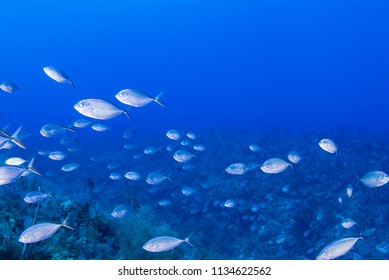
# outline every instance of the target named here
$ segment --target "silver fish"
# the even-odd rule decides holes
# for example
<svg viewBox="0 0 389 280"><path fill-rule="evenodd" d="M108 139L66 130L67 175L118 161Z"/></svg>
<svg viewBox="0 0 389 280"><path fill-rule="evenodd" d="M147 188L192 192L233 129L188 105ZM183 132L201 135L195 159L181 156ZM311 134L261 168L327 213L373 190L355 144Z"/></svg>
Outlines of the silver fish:
<svg viewBox="0 0 389 280"><path fill-rule="evenodd" d="M45 124L40 130L40 134L45 137L57 137L62 135L67 131L77 132L73 128L67 127L61 125L50 123L52 124Z"/></svg>
<svg viewBox="0 0 389 280"><path fill-rule="evenodd" d="M191 196L195 191L194 189L188 186L183 186L181 190L182 194L184 194L186 196Z"/></svg>
<svg viewBox="0 0 389 280"><path fill-rule="evenodd" d="M174 153L173 158L178 162L182 163L186 163L188 162L194 158L200 158L196 155L191 153L191 152L184 150L180 149L182 150L178 150Z"/></svg>
<svg viewBox="0 0 389 280"><path fill-rule="evenodd" d="M91 125L92 123L91 121L84 119L79 119L73 122L73 126L79 128L85 128Z"/></svg>
<svg viewBox="0 0 389 280"><path fill-rule="evenodd" d="M343 227L347 229L351 228L352 227L356 224L358 224L351 218L346 218L344 219L343 220L341 224L342 226Z"/></svg>
<svg viewBox="0 0 389 280"><path fill-rule="evenodd" d="M21 234L18 241L27 244L38 242L49 238L55 234L59 229L61 226L66 227L70 229L75 230L75 229L67 224L67 218L61 224L47 223L39 223L32 226L28 228Z"/></svg>
<svg viewBox="0 0 389 280"><path fill-rule="evenodd" d="M171 203L171 201L167 199L161 199L158 203L159 205L164 207L170 205Z"/></svg>
<svg viewBox="0 0 389 280"><path fill-rule="evenodd" d="M67 155L63 152L59 151L52 151L48 156L50 159L59 161L64 159Z"/></svg>
<svg viewBox="0 0 389 280"><path fill-rule="evenodd" d="M173 249L179 245L184 242L187 243L193 247L194 247L189 241L189 237L184 239L179 239L174 237L166 236L161 236L152 239L145 243L142 248L147 251L152 252L163 252L168 251Z"/></svg>
<svg viewBox="0 0 389 280"><path fill-rule="evenodd" d="M79 168L80 164L78 163L68 163L70 164L66 164L61 167L61 170L65 172L70 172L75 170Z"/></svg>
<svg viewBox="0 0 389 280"><path fill-rule="evenodd" d="M52 66L45 66L47 67L43 67L44 72L51 78L57 82L62 83L70 83L74 90L75 88L74 84L62 70L54 67Z"/></svg>
<svg viewBox="0 0 389 280"><path fill-rule="evenodd" d="M174 140L179 140L181 139L183 135L182 132L176 129L170 129L170 130L166 132L166 135L169 139Z"/></svg>
<svg viewBox="0 0 389 280"><path fill-rule="evenodd" d="M246 173L251 170L246 164L240 163L236 163L229 165L225 170L227 173L235 175L242 175Z"/></svg>
<svg viewBox="0 0 389 280"><path fill-rule="evenodd" d="M232 199L229 199L225 201L223 205L225 207L230 208L234 208L236 205L236 201Z"/></svg>
<svg viewBox="0 0 389 280"><path fill-rule="evenodd" d="M47 193L43 193L38 191L32 191L28 193L27 193L24 198L24 201L28 203L38 203L42 201L47 197L56 198L52 195Z"/></svg>
<svg viewBox="0 0 389 280"><path fill-rule="evenodd" d="M167 179L174 183L170 177L159 173L153 172L150 172L146 178L146 182L151 185L158 185L160 184Z"/></svg>
<svg viewBox="0 0 389 280"><path fill-rule="evenodd" d="M186 136L191 139L194 140L195 140L199 138L199 135L194 132L190 131L186 133Z"/></svg>
<svg viewBox="0 0 389 280"><path fill-rule="evenodd" d="M327 260L334 259L338 257L342 256L352 249L356 242L360 239L363 239L360 237L351 237L349 238L345 238L338 240L335 241L331 243L322 249L316 258L318 260Z"/></svg>
<svg viewBox="0 0 389 280"><path fill-rule="evenodd" d="M201 151L201 152L206 150L206 147L202 144L194 144L192 147L193 149L197 151Z"/></svg>
<svg viewBox="0 0 389 280"><path fill-rule="evenodd" d="M359 182L361 182L366 186L371 188L378 187L385 185L389 180L389 175L382 171L373 171L366 174L358 180L355 184L355 185Z"/></svg>
<svg viewBox="0 0 389 280"><path fill-rule="evenodd" d="M111 128L103 124L99 123L96 123L94 124L90 127L94 130L99 132L103 132Z"/></svg>
<svg viewBox="0 0 389 280"><path fill-rule="evenodd" d="M153 101L164 107L166 106L160 101L160 99L161 95L162 97L163 91L155 97L154 98L143 92L138 90L132 89L125 89L120 91L114 96L119 100L119 101L127 105L129 105L135 107L142 107L148 104Z"/></svg>
<svg viewBox="0 0 389 280"><path fill-rule="evenodd" d="M115 173L111 173L109 177L113 180L114 180L118 181L123 179L123 175L121 173L113 172Z"/></svg>
<svg viewBox="0 0 389 280"><path fill-rule="evenodd" d="M10 93L14 93L18 91L19 89L19 88L15 83L8 81L6 81L0 84L0 89L1 89L6 92Z"/></svg>
<svg viewBox="0 0 389 280"><path fill-rule="evenodd" d="M134 180L134 181L142 179L144 177L138 172L134 171L130 171L124 174L126 175L123 176L126 176L124 177L130 180Z"/></svg>
<svg viewBox="0 0 389 280"><path fill-rule="evenodd" d="M319 141L319 145L323 150L328 152L331 153L336 153L338 149L337 146L333 140L329 139L323 139Z"/></svg>
<svg viewBox="0 0 389 280"><path fill-rule="evenodd" d="M261 166L261 170L266 173L274 174L279 173L283 171L289 166L293 167L291 164L281 159L277 158L273 158L266 160Z"/></svg>
<svg viewBox="0 0 389 280"><path fill-rule="evenodd" d="M293 164L297 164L300 161L302 157L301 156L297 151L293 150L289 152L287 156L290 162L295 163Z"/></svg>
<svg viewBox="0 0 389 280"><path fill-rule="evenodd" d="M31 173L34 173L38 175L41 175L37 170L33 168L33 166L34 158L33 158L27 167L21 166L7 166L9 165L4 166L0 166L0 185L4 185L12 183L19 179L19 178L27 175Z"/></svg>
<svg viewBox="0 0 389 280"><path fill-rule="evenodd" d="M109 102L101 99L85 99L75 103L74 107L79 113L83 115L94 119L105 120L111 119L116 117L122 114L124 114L131 120L130 116L129 116L128 112Z"/></svg>
<svg viewBox="0 0 389 280"><path fill-rule="evenodd" d="M19 166L26 162L27 161L23 159L18 157L11 157L13 158L8 158L5 162L5 164L15 166Z"/></svg>
<svg viewBox="0 0 389 280"><path fill-rule="evenodd" d="M256 144L250 144L249 147L250 150L257 153L261 151L261 148Z"/></svg>
<svg viewBox="0 0 389 280"><path fill-rule="evenodd" d="M115 207L111 214L113 217L117 218L121 218L129 214L133 211L133 208L131 206L124 204L118 205L120 206Z"/></svg>
<svg viewBox="0 0 389 280"><path fill-rule="evenodd" d="M152 155L156 153L157 151L161 151L162 147L157 148L153 146L149 146L145 148L143 152L144 154L148 155Z"/></svg>

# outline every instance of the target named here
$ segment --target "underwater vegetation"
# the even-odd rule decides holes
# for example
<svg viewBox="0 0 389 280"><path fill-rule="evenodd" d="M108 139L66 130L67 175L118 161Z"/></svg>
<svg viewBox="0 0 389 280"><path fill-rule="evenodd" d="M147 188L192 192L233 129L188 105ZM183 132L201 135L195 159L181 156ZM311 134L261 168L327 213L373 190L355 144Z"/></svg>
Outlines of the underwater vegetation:
<svg viewBox="0 0 389 280"><path fill-rule="evenodd" d="M388 215L388 178L385 171L389 170L389 137L383 133L372 134L365 131L278 131L270 130L258 131L243 129L219 128L197 131L195 141L184 134L167 138L167 130L128 136L113 139L101 137L98 149L92 145L68 156L80 164L69 172L61 170L62 164L55 165L45 156L37 155L34 166L42 175L31 172L8 184L1 185L0 194L0 259L244 259L304 259L329 258L322 253L331 246L338 246L336 259L388 259L389 241L386 234ZM18 242L22 234L29 227L47 222L53 231L39 241L31 243ZM336 153L328 152L318 144L329 135L336 146ZM145 244L152 240L174 243L146 250ZM12 154L12 150L5 150L1 159L4 163ZM183 150L189 151L176 161L174 154ZM192 147L199 142L203 147L200 152ZM64 135L75 133L67 130Z"/></svg>

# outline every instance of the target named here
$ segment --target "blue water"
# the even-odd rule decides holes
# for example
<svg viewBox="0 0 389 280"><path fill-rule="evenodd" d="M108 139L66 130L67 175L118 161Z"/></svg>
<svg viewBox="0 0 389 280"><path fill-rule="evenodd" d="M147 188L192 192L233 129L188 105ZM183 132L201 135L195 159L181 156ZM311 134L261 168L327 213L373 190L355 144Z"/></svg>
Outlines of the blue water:
<svg viewBox="0 0 389 280"><path fill-rule="evenodd" d="M32 135L22 141L27 147L0 151L1 165L9 157L35 158L34 166L43 176L31 174L1 188L1 258L60 259L161 259L202 259L314 259L325 245L339 238L365 236L354 247L362 259L387 259L389 244L384 232L387 227L387 187L367 188L360 183L356 185L354 198L347 198L346 187L368 172L376 170L388 172L388 100L389 41L388 20L389 4L385 1L235 1L54 1L33 1L17 0L1 4L0 82L13 81L21 89L14 93L0 92L0 127L10 125L6 132L13 133L19 126ZM111 120L97 121L111 127L107 132L96 132L88 127L64 134L74 137L82 149L67 156L63 161L54 161L37 153L43 150L65 150L69 147L60 144L60 138L45 138L39 132L43 124L54 123L70 127L76 119L85 118L72 107L84 98L104 99L128 111L132 122L123 114ZM21 233L32 223L37 205L27 205L22 198L29 191L37 189L54 194L57 200L46 199L42 202L35 222L61 223L67 216L75 231L62 228L52 237L26 249L18 240ZM237 162L262 164L268 158L277 157L285 159L290 150L298 150L304 160L279 174L266 174L257 168L240 177L223 171L227 166ZM184 244L169 252L155 254L144 251L139 245L158 235L173 235L179 238L190 236L196 249ZM129 108L115 99L115 94L126 87L141 90L153 97L164 91L161 98L166 109L154 102L141 108ZM113 172L123 173L137 169L144 177L150 172L160 172L170 176L175 183L163 182L155 192L145 181L113 180L108 177ZM194 143L204 144L207 149L201 153L167 138L165 133L172 128L201 135ZM185 171L166 149L168 144L191 151L200 157L192 160L195 169ZM61 68L75 84L75 90L67 83L57 83L46 75L42 68L49 65ZM110 215L116 204L133 202L137 205L129 217L115 219ZM321 138L332 138L338 145L338 155L326 153L317 144ZM67 173L60 171L61 166L71 162L80 162L80 169ZM340 226L342 218L353 217L357 225L348 231ZM183 185L194 187L195 195L185 198L180 190ZM154 155L144 155L143 148L151 145L162 149ZM238 203L231 209L220 206L229 198ZM126 129L136 130L129 140L121 137ZM255 154L247 146L257 143L262 150ZM169 199L172 203L163 207L157 203L162 199ZM120 163L116 170L106 169L109 163ZM122 148L125 143L135 144L133 151ZM260 204L260 212L251 212L252 204ZM138 161L132 157L138 153L143 155ZM353 259L352 253L339 257ZM142 220L151 221L140 226Z"/></svg>

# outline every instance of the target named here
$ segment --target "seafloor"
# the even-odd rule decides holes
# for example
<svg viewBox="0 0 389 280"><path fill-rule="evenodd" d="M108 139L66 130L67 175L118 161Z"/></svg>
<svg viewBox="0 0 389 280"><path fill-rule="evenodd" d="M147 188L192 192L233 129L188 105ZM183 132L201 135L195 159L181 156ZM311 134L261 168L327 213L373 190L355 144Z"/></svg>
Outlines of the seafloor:
<svg viewBox="0 0 389 280"><path fill-rule="evenodd" d="M389 241L388 237L389 213L388 186L368 188L360 182L353 186L359 177L370 171L389 171L389 134L385 132L340 129L316 131L294 131L274 129L258 130L227 128L195 131L200 136L186 146L167 138L164 131L134 135L128 138L105 136L112 132L94 132L92 140L79 139L81 150L69 153L61 163L35 153L39 150L58 148L66 151L67 147L54 141L31 143L35 158L35 167L43 176L31 174L0 188L0 259L6 259L231 259L267 259L271 260L288 259L292 260L315 259L322 248L331 242L346 237L361 237L352 250L338 259L389 259ZM47 222L60 223L70 214L68 222L75 230L62 227L51 238L35 243L26 245L18 241L22 232L33 223ZM260 169L260 165L269 158L277 157L285 160L292 149L301 154L303 160L279 174L267 174ZM151 238L163 235L185 239L187 236L194 247L184 243L170 251L157 253L145 251L142 247ZM129 171L139 171L145 178L149 172L159 172L172 178L155 186L149 185L145 180L133 181L123 178L115 180L108 177L113 173L123 174ZM233 175L226 172L225 167L237 162L259 164L244 175ZM30 204L23 201L25 194L33 189L52 194L55 198L48 197L39 204ZM197 154L183 170L183 164L175 161L172 156L179 147ZM323 138L331 138L338 144L338 153L332 154L320 149L318 142ZM118 204L129 204L133 210L122 218L114 218L110 213ZM62 172L61 165L75 161L82 165L72 172ZM352 228L344 228L341 221L350 217L357 223ZM1 162L17 153L15 149L2 151ZM142 152L149 145L160 149L155 154L147 155ZM192 147L193 143L201 143L207 148L203 151L195 151ZM188 186L195 191L190 196L182 193L182 186ZM250 150L248 145L256 143L261 149L256 152ZM352 197L346 193L346 187L353 185ZM165 150L168 145L173 145L172 151Z"/></svg>

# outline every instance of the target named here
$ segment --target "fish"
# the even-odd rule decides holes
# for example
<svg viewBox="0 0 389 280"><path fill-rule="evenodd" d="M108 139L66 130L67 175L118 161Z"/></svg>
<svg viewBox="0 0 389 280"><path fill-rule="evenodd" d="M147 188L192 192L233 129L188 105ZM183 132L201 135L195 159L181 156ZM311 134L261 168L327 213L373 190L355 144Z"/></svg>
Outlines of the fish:
<svg viewBox="0 0 389 280"><path fill-rule="evenodd" d="M370 188L373 188L382 186L388 183L389 179L389 175L382 171L373 171L366 174L357 180L357 181L354 185L354 186L358 184L358 182L361 182L366 186Z"/></svg>
<svg viewBox="0 0 389 280"><path fill-rule="evenodd" d="M120 91L119 91L115 96L118 100L124 104L135 107L142 107L148 104L153 101L157 103L163 107L165 107L165 106L160 100L160 98L164 92L160 92L157 96L153 98L144 92L138 90L132 89L124 89Z"/></svg>
<svg viewBox="0 0 389 280"><path fill-rule="evenodd" d="M50 159L58 161L62 160L68 155L61 151L52 151L48 156Z"/></svg>
<svg viewBox="0 0 389 280"><path fill-rule="evenodd" d="M60 143L65 146L71 146L73 144L78 145L76 144L80 144L77 139L74 138L70 136L65 134L65 135L62 136L60 140Z"/></svg>
<svg viewBox="0 0 389 280"><path fill-rule="evenodd" d="M27 161L23 159L18 157L11 157L13 158L8 158L5 162L5 164L15 166L19 166L25 163Z"/></svg>
<svg viewBox="0 0 389 280"><path fill-rule="evenodd" d="M74 107L79 113L83 115L94 119L105 120L111 119L116 117L122 114L125 114L131 122L131 119L127 111L122 109L115 105L107 101L100 99L85 99L75 103Z"/></svg>
<svg viewBox="0 0 389 280"><path fill-rule="evenodd" d="M0 84L0 89L6 92L10 93L14 93L18 91L19 89L19 88L15 83L8 81L6 81Z"/></svg>
<svg viewBox="0 0 389 280"><path fill-rule="evenodd" d="M197 155L191 153L191 152L181 149L179 150L178 150L173 154L173 158L178 162L182 163L186 163L190 161L194 158L200 159L199 158Z"/></svg>
<svg viewBox="0 0 389 280"><path fill-rule="evenodd" d="M168 176L155 172L150 172L146 178L146 182L151 185L158 185L165 181L167 179L174 183L172 179Z"/></svg>
<svg viewBox="0 0 389 280"><path fill-rule="evenodd" d="M120 164L115 162L114 162L112 163L111 163L107 165L107 169L112 170L116 169L120 167Z"/></svg>
<svg viewBox="0 0 389 280"><path fill-rule="evenodd" d="M201 152L206 150L206 147L202 144L196 143L198 144L194 144L192 147L194 150L199 151Z"/></svg>
<svg viewBox="0 0 389 280"><path fill-rule="evenodd" d="M319 141L319 145L323 150L333 154L336 153L337 153L338 148L334 141L331 139L323 139Z"/></svg>
<svg viewBox="0 0 389 280"><path fill-rule="evenodd" d="M74 228L67 224L67 223L69 216L60 224L48 223L39 223L32 226L23 231L19 238L19 242L26 244L36 243L37 242L42 241L51 237L60 229L58 228L65 227L74 230L76 230Z"/></svg>
<svg viewBox="0 0 389 280"><path fill-rule="evenodd" d="M195 191L194 189L188 186L183 186L181 190L182 194L186 196L191 196Z"/></svg>
<svg viewBox="0 0 389 280"><path fill-rule="evenodd" d="M158 203L159 205L164 207L170 205L171 203L171 201L167 199L161 199Z"/></svg>
<svg viewBox="0 0 389 280"><path fill-rule="evenodd" d="M271 158L267 160L266 160L260 167L262 171L266 173L273 174L279 173L283 171L289 166L293 167L291 164L281 159L277 158Z"/></svg>
<svg viewBox="0 0 389 280"><path fill-rule="evenodd" d="M127 215L133 212L133 207L129 206L131 205L121 204L114 208L111 214L114 218L122 218Z"/></svg>
<svg viewBox="0 0 389 280"><path fill-rule="evenodd" d="M324 247L317 256L316 259L319 260L327 260L334 259L336 258L344 255L352 249L356 242L360 239L362 239L362 237L348 237L350 238L345 238L338 240L335 241Z"/></svg>
<svg viewBox="0 0 389 280"><path fill-rule="evenodd" d="M358 224L351 218L346 218L344 219L343 220L341 224L342 226L343 227L347 229L351 228L352 227L356 224Z"/></svg>
<svg viewBox="0 0 389 280"><path fill-rule="evenodd" d="M75 90L75 87L73 81L69 79L67 75L64 72L64 71L58 68L56 68L52 66L46 66L42 68L48 77L49 75L49 77L57 82L62 83L69 83Z"/></svg>
<svg viewBox="0 0 389 280"><path fill-rule="evenodd" d="M242 175L246 173L251 170L246 164L242 163L234 163L225 168L225 170L226 172L233 175Z"/></svg>
<svg viewBox="0 0 389 280"><path fill-rule="evenodd" d="M123 148L126 150L132 150L136 148L136 145L131 143L127 143L123 145Z"/></svg>
<svg viewBox="0 0 389 280"><path fill-rule="evenodd" d="M70 172L75 170L79 168L80 164L78 163L68 163L70 164L66 164L61 167L61 170L65 172Z"/></svg>
<svg viewBox="0 0 389 280"><path fill-rule="evenodd" d="M123 175L121 173L113 172L115 173L111 173L109 177L113 180L117 180L115 181L121 180L123 179Z"/></svg>
<svg viewBox="0 0 389 280"><path fill-rule="evenodd" d="M0 166L0 185L4 185L12 183L16 181L21 177L25 176L31 173L34 173L38 175L42 175L33 167L34 157L30 162L27 167L21 166L11 166L7 165L3 166Z"/></svg>
<svg viewBox="0 0 389 280"><path fill-rule="evenodd" d="M49 124L45 124L40 130L40 134L45 137L57 137L63 135L66 131L77 132L73 128L60 125L51 123Z"/></svg>
<svg viewBox="0 0 389 280"><path fill-rule="evenodd" d="M167 131L166 134L167 137L172 140L177 140L175 141L179 140L183 137L183 133L180 131L176 129L171 129Z"/></svg>
<svg viewBox="0 0 389 280"><path fill-rule="evenodd" d="M156 237L146 242L142 247L146 251L155 253L158 252L163 252L168 251L173 249L182 243L186 243L193 247L194 247L189 241L189 237L188 237L184 239L179 239L174 237L168 236L159 236L161 237Z"/></svg>
<svg viewBox="0 0 389 280"><path fill-rule="evenodd" d="M144 177L138 172L134 171L130 171L124 174L126 175L123 176L126 176L124 177L130 180L134 180L134 181L142 179Z"/></svg>
<svg viewBox="0 0 389 280"><path fill-rule="evenodd" d="M93 123L89 120L85 119L79 119L73 122L73 126L79 128L85 128L91 125Z"/></svg>
<svg viewBox="0 0 389 280"><path fill-rule="evenodd" d="M26 194L23 200L28 203L38 203L42 201L47 197L55 198L54 196L48 193L44 193L39 191L31 191Z"/></svg>
<svg viewBox="0 0 389 280"><path fill-rule="evenodd" d="M147 155L152 155L156 153L157 151L162 151L161 149L163 148L161 147L157 148L153 146L148 146L144 149L143 153Z"/></svg>
<svg viewBox="0 0 389 280"><path fill-rule="evenodd" d="M232 199L229 199L225 201L223 205L225 207L230 208L234 208L236 205L236 201Z"/></svg>
<svg viewBox="0 0 389 280"><path fill-rule="evenodd" d="M111 128L103 124L99 123L96 123L92 125L91 128L96 131L101 132L107 131L107 130Z"/></svg>
<svg viewBox="0 0 389 280"><path fill-rule="evenodd" d="M287 156L290 162L295 163L293 164L297 164L300 161L302 157L301 156L297 151L293 150L289 152Z"/></svg>
<svg viewBox="0 0 389 280"><path fill-rule="evenodd" d="M192 140L195 140L199 138L199 135L196 133L192 131L188 131L186 134L187 137Z"/></svg>
<svg viewBox="0 0 389 280"><path fill-rule="evenodd" d="M260 152L261 150L261 148L256 144L250 144L249 147L250 150L256 153Z"/></svg>

